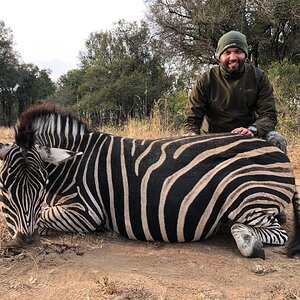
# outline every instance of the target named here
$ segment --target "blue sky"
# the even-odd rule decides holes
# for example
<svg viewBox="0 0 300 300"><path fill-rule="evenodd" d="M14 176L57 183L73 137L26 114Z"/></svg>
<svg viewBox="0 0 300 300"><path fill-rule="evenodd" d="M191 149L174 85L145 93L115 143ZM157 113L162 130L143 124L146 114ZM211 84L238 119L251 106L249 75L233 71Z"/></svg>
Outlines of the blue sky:
<svg viewBox="0 0 300 300"><path fill-rule="evenodd" d="M140 21L144 16L146 8L143 0L32 0L0 0L0 20L5 21L5 26L10 28L13 32L15 45L14 49L18 51L25 63L32 63L36 65L41 69L52 69L51 78L55 80L61 75L78 66L79 61L78 57L79 51L83 49L85 41L91 32L111 29L118 20L123 19L130 21Z"/></svg>

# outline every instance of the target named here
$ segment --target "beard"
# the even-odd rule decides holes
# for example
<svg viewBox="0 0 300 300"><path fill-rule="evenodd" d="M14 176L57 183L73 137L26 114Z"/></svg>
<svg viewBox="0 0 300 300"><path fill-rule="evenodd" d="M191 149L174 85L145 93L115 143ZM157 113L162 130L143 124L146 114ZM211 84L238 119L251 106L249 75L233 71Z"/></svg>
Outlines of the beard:
<svg viewBox="0 0 300 300"><path fill-rule="evenodd" d="M222 66L225 71L231 74L238 73L243 67L245 63L245 59L238 59L234 60L229 60L221 63Z"/></svg>

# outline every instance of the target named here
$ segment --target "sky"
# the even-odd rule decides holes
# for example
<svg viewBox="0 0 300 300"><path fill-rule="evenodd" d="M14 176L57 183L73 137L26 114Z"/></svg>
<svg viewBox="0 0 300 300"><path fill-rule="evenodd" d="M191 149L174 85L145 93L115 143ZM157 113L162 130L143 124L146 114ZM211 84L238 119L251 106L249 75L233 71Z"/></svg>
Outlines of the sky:
<svg viewBox="0 0 300 300"><path fill-rule="evenodd" d="M113 28L115 23L122 19L130 22L135 21L139 21L144 18L146 8L143 0L0 0L0 20L4 21L6 27L12 30L14 44L14 50L18 51L24 63L32 63L36 65L41 69L52 69L50 77L54 80L68 71L78 67L79 63L79 52L84 49L86 40L92 32L109 30Z"/></svg>

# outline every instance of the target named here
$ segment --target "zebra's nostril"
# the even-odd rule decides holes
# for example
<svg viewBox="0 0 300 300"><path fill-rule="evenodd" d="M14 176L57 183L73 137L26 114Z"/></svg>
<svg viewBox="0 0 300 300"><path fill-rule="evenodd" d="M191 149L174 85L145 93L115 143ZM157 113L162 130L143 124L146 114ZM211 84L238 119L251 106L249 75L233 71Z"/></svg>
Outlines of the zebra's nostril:
<svg viewBox="0 0 300 300"><path fill-rule="evenodd" d="M14 240L11 241L11 246L18 247L34 246L35 245L40 242L40 237L37 230L33 234L29 235L22 233L18 232Z"/></svg>
<svg viewBox="0 0 300 300"><path fill-rule="evenodd" d="M20 238L22 242L26 243L30 243L30 239L31 241L30 237L26 235L22 235Z"/></svg>

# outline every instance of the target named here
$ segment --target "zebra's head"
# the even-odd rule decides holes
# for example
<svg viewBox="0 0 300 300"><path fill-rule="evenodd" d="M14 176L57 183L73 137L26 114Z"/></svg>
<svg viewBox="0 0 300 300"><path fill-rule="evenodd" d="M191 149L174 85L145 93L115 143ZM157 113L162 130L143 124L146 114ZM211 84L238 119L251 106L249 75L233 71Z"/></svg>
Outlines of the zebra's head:
<svg viewBox="0 0 300 300"><path fill-rule="evenodd" d="M33 245L39 242L39 233L38 228L42 203L44 199L48 177L45 163L49 163L58 164L83 153L81 153L55 148L49 148L38 145L34 143L25 145L16 141L16 143L6 144L0 144L0 157L3 161L0 171L0 195L2 202L2 210L5 216L9 232L12 236L11 247L21 247Z"/></svg>

